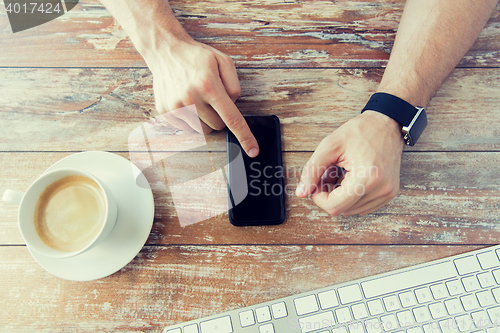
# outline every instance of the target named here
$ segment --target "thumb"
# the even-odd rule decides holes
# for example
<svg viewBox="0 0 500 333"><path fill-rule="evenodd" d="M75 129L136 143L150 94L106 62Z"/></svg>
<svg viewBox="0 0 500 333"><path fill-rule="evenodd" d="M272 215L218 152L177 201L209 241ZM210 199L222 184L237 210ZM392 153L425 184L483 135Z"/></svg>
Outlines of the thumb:
<svg viewBox="0 0 500 333"><path fill-rule="evenodd" d="M321 182L324 175L332 170L339 170L336 168L330 168L338 162L339 156L332 148L333 143L326 143L328 138L322 141L302 170L300 181L296 190L296 196L303 198L313 194L321 186Z"/></svg>

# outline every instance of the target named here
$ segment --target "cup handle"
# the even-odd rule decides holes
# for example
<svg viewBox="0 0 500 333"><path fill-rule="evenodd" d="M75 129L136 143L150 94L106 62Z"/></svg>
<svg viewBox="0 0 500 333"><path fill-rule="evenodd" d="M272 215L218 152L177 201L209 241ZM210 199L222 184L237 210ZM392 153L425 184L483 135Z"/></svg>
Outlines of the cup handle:
<svg viewBox="0 0 500 333"><path fill-rule="evenodd" d="M7 189L3 194L2 198L2 202L3 201L17 205L19 205L21 202L24 192Z"/></svg>

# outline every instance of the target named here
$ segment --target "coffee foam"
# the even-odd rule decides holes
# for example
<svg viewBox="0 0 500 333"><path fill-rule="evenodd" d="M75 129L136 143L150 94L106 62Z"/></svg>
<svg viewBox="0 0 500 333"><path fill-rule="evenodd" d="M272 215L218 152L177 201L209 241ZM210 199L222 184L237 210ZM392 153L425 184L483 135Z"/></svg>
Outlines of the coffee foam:
<svg viewBox="0 0 500 333"><path fill-rule="evenodd" d="M87 177L75 175L65 177L47 186L41 194L35 207L34 220L36 232L45 244L52 248L62 251L75 251L84 247L92 241L98 234L103 224L106 212L105 201L101 190L97 183Z"/></svg>

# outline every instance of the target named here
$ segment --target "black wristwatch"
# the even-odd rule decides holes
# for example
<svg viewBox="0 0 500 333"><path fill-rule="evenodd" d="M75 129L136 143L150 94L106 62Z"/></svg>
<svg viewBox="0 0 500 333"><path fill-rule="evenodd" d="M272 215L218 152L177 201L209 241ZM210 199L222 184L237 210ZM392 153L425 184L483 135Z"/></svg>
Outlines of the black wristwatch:
<svg viewBox="0 0 500 333"><path fill-rule="evenodd" d="M416 107L402 99L393 95L379 92L372 95L362 111L371 110L379 112L386 115L395 120L402 126L402 132L407 145L414 146L420 136L424 130L427 124L427 118L425 110L423 107Z"/></svg>

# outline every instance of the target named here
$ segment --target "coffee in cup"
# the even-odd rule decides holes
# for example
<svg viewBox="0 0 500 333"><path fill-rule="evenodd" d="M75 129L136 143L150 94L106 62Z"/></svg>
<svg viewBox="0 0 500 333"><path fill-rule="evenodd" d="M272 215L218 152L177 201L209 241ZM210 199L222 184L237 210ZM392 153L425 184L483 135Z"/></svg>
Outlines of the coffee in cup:
<svg viewBox="0 0 500 333"><path fill-rule="evenodd" d="M48 257L63 258L73 256L88 250L96 245L108 236L114 226L117 216L117 206L112 194L105 184L88 172L76 169L65 168L53 170L42 175L30 185L26 192L5 190L2 200L19 205L19 212L18 216L19 228L28 248Z"/></svg>
<svg viewBox="0 0 500 333"><path fill-rule="evenodd" d="M104 197L99 185L91 179L80 175L72 175L60 179L47 186L41 194L35 207L34 216L35 229L38 235L45 244L54 249L61 251L77 251L84 247L96 237L102 226L105 218L106 208Z"/></svg>

